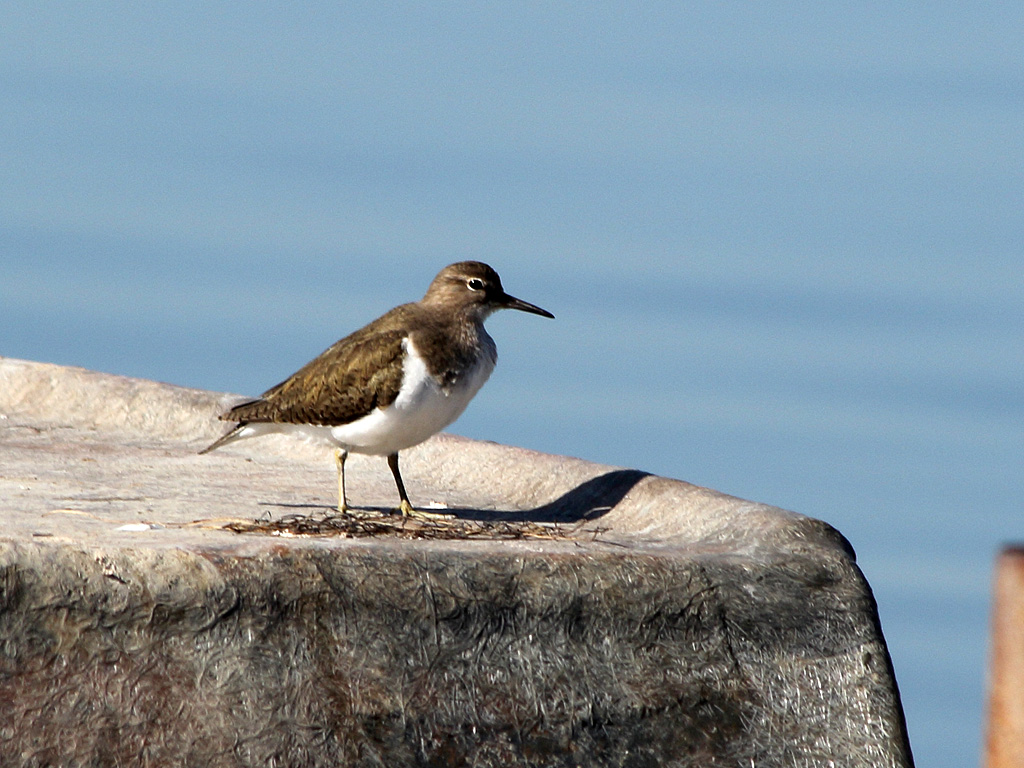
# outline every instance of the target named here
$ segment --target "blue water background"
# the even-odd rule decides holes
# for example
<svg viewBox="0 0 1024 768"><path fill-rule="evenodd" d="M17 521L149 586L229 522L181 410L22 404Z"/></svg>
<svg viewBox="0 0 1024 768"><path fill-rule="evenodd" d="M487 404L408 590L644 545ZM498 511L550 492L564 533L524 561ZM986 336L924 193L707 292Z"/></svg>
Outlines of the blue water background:
<svg viewBox="0 0 1024 768"><path fill-rule="evenodd" d="M652 471L823 518L848 536L876 593L919 765L951 768L977 764L981 742L991 570L1000 543L1021 539L1024 441L1024 146L1024 6L1019 3L444 3L32 3L14 0L0 9L0 354L248 394L259 393L348 332L397 303L418 298L441 265L476 257L497 267L509 291L555 312L556 321L505 312L488 321L502 356L496 373L452 431L470 436Z"/></svg>

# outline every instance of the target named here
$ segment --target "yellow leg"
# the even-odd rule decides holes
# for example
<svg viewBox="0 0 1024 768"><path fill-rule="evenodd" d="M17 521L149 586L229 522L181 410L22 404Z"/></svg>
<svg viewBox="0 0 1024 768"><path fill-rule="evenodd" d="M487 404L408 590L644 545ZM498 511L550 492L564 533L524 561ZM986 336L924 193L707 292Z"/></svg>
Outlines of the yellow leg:
<svg viewBox="0 0 1024 768"><path fill-rule="evenodd" d="M398 460L398 452L390 454L387 458L389 466L393 474L400 497L401 501L398 509L404 517L431 520L449 519L455 516L449 514L428 512L414 509L409 500L400 474Z"/></svg>
<svg viewBox="0 0 1024 768"><path fill-rule="evenodd" d="M338 511L343 514L347 512L348 508L345 488L344 469L344 465L348 455L347 451L343 449L337 449L335 453L335 457L338 475Z"/></svg>

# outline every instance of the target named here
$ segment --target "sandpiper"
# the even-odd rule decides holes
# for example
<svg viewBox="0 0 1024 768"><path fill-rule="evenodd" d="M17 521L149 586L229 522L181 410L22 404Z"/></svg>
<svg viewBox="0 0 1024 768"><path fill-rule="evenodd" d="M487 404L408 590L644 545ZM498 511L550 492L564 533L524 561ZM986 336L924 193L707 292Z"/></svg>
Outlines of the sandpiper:
<svg viewBox="0 0 1024 768"><path fill-rule="evenodd" d="M399 451L415 446L455 421L491 374L497 359L496 345L484 327L485 318L498 309L515 309L553 318L550 312L505 293L498 274L485 263L466 261L446 266L433 280L421 301L398 306L351 335L341 339L286 380L266 391L261 397L238 405L218 417L238 424L200 453L206 453L240 439L276 433L294 434L334 446L338 480L338 511L347 512L344 465L349 452L386 456L400 496L399 509L404 516L437 517L412 508L399 471Z"/></svg>

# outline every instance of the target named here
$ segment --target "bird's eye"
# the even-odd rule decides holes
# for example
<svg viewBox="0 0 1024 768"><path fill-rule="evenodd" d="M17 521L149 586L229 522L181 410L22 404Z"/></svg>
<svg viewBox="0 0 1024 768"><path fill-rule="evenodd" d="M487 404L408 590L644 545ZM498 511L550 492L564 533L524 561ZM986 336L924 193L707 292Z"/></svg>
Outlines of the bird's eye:
<svg viewBox="0 0 1024 768"><path fill-rule="evenodd" d="M472 278L467 281L467 287L471 290L477 291L485 289L484 282L480 279L476 278Z"/></svg>

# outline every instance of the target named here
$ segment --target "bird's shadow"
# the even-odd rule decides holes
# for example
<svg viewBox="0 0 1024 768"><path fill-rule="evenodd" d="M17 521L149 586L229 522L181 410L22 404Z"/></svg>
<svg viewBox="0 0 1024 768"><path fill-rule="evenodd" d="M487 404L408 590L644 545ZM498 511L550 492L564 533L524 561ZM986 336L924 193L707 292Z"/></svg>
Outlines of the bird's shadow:
<svg viewBox="0 0 1024 768"><path fill-rule="evenodd" d="M462 518L491 521L550 523L574 523L594 521L601 518L617 505L633 487L650 474L637 470L625 469L611 471L585 481L549 503L528 510L472 509L456 509L450 511Z"/></svg>
<svg viewBox="0 0 1024 768"><path fill-rule="evenodd" d="M639 470L624 469L610 471L585 481L552 501L531 509L517 510L488 509L469 507L452 507L442 510L462 520L475 520L483 522L538 523L550 523L571 524L598 520L616 506L639 482L650 474ZM335 511L333 507L319 504L260 502L266 513L270 507L296 509L292 514L300 514L298 510L310 510L310 515L318 512L329 514ZM356 507L356 511L369 510L387 513L393 510L376 507Z"/></svg>

